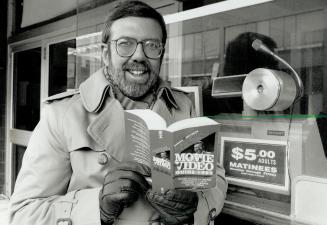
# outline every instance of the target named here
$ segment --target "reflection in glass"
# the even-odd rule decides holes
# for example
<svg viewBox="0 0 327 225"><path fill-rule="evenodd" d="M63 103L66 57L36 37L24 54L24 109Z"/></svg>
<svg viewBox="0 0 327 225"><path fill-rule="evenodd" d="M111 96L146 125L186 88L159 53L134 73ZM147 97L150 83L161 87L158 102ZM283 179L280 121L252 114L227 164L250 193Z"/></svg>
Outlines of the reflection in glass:
<svg viewBox="0 0 327 225"><path fill-rule="evenodd" d="M14 54L14 83L13 87L14 97L14 128L32 131L36 125L39 120L40 116L40 87L41 65L41 48L35 48L24 51L18 52Z"/></svg>
<svg viewBox="0 0 327 225"><path fill-rule="evenodd" d="M77 37L76 42L77 49L76 51L77 61L76 65L77 71L77 76L76 87L78 87L80 83L87 79L88 77L99 69L104 65L102 59L101 49L102 50L101 32L99 33L94 33L92 34L84 35Z"/></svg>
<svg viewBox="0 0 327 225"><path fill-rule="evenodd" d="M326 25L324 18L325 14L326 2L315 2L308 4L304 1L290 1L276 0L271 2L260 4L187 20L168 24L168 38L161 76L171 81L173 86L201 86L204 98L207 91L210 99L212 78L232 74L225 74L225 58L228 44L241 34L251 32L270 37L276 44L275 52L292 66L301 76L305 89L304 97L294 107L294 114L318 114L325 110L327 100L323 84L324 82L323 75L326 68L326 60L324 60L325 42L324 32ZM243 107L241 99L229 98L221 101L235 105L230 108L237 108L236 112L231 110L227 113L241 113ZM234 71L248 63L244 52L239 52L239 57L245 59L233 64ZM291 73L284 65L278 65L280 71ZM188 7L187 3L183 3L185 9L193 9L196 7ZM204 105L204 115L216 115L206 111ZM212 4L220 1L209 1ZM251 59L255 62L259 59ZM205 98L204 104L208 103Z"/></svg>
<svg viewBox="0 0 327 225"><path fill-rule="evenodd" d="M325 116L327 109L327 88L325 75L326 71L326 17L327 1L320 1L276 0L270 2L204 16L168 24L168 37L161 75L171 81L173 86L201 86L203 99L203 116L211 116L221 123L221 127L218 139L225 137L235 138L239 152L246 151L260 151L260 147L256 145L242 149L239 139L243 138L254 143L258 141L266 144L273 139L290 144L285 150L280 164L262 157L256 162L250 159L243 165L263 166L263 168L273 168L285 172L286 180L294 181L294 175L297 171L295 164L305 167L303 159L308 159L314 156L318 156L306 164L312 166L315 174L321 174L325 169L326 164L320 140L325 144L324 135L318 136L326 133L326 123L321 124L322 118L315 120L322 111ZM225 76L247 74L256 68L261 67L283 71L291 76L290 70L280 63L269 60L269 56L255 51L251 46L254 39L250 38L237 38L258 33L255 38L268 40L263 41L268 47L291 65L301 77L304 85L304 97L286 110L278 111L256 111L243 104L241 93L236 97L230 97L212 98L211 93L212 78L221 77L224 82L219 85L224 89L235 90L235 82L226 82ZM227 200L283 214L289 215L291 200L289 191L290 187L285 187L286 191L272 191L250 184L246 185L230 181ZM226 159L225 167L236 165L242 170L240 160L234 155ZM253 176L262 172L245 168L243 172ZM257 91L263 92L263 85L259 84ZM237 82L237 90L242 90L242 86ZM313 140L317 141L319 146L314 148ZM248 117L243 111L254 113ZM184 9L195 8L186 4ZM313 124L313 128L307 128L307 124ZM312 138L310 144L302 144L307 141ZM281 168L282 164L290 167ZM236 147L231 154L236 153Z"/></svg>
<svg viewBox="0 0 327 225"><path fill-rule="evenodd" d="M49 96L71 90L78 89L80 84L85 80L93 73L97 70L100 69L103 63L101 56L101 34L98 33L79 36L75 39L57 43L50 45L49 56L50 54L49 67Z"/></svg>

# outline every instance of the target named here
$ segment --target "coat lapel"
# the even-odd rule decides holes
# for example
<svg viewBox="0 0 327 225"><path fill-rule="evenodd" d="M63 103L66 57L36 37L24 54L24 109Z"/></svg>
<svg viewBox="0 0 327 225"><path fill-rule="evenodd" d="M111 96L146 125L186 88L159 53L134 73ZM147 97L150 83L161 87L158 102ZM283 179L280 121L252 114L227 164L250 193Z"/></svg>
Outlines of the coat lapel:
<svg viewBox="0 0 327 225"><path fill-rule="evenodd" d="M106 150L111 156L120 161L124 153L125 145L124 138L125 140L124 127L124 115L123 110L119 102L114 97L108 81L104 76L103 69L100 69L80 85L80 92L84 107L90 114L90 122L87 130L89 134L101 148Z"/></svg>
<svg viewBox="0 0 327 225"><path fill-rule="evenodd" d="M107 98L104 104L103 110L99 113L89 125L87 130L90 136L101 146L113 157L118 161L122 161L124 155L125 149L125 136L124 117L124 113L123 109L120 104L116 99L112 98Z"/></svg>

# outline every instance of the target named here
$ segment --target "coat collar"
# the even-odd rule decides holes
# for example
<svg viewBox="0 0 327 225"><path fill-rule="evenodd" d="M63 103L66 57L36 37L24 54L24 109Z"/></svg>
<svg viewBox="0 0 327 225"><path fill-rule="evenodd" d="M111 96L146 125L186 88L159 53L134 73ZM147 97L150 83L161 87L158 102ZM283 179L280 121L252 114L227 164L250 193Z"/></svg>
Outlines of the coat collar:
<svg viewBox="0 0 327 225"><path fill-rule="evenodd" d="M92 112L97 112L101 107L105 98L105 96L110 86L109 81L104 77L103 73L103 69L100 69L93 74L86 80L82 83L81 84L79 88L82 101L87 111Z"/></svg>
<svg viewBox="0 0 327 225"><path fill-rule="evenodd" d="M161 98L168 104L169 108L173 107L176 109L180 108L179 107L177 103L173 92L171 89L170 85L166 82L161 79L160 78L159 85L157 91L157 97L158 99Z"/></svg>
<svg viewBox="0 0 327 225"><path fill-rule="evenodd" d="M86 80L80 85L80 93L82 101L84 106L88 112L98 112L103 104L105 98L109 89L109 96L114 96L109 82L104 75L103 68L93 74ZM169 107L173 107L177 109L179 108L175 99L175 96L168 83L160 79L159 85L157 91L157 97L163 99Z"/></svg>

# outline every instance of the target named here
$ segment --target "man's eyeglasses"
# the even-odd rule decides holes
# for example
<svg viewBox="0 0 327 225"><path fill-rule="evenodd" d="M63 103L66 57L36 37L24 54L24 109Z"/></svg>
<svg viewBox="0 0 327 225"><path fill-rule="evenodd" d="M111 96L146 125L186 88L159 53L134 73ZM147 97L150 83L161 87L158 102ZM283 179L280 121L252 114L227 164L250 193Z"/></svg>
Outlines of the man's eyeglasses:
<svg viewBox="0 0 327 225"><path fill-rule="evenodd" d="M132 56L135 52L137 48L138 44L142 44L143 51L146 57L152 59L156 59L160 57L162 55L164 47L162 43L157 40L151 40L153 39L138 41L136 39L127 37L123 37L116 40L112 40L108 42L111 43L115 43L116 45L116 53L122 57L128 57Z"/></svg>

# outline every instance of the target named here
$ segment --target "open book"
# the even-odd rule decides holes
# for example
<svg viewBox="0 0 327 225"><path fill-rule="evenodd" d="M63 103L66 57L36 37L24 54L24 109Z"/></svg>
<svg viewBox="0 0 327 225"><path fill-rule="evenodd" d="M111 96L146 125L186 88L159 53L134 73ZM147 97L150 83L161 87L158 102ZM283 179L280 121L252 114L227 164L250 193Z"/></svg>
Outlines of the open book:
<svg viewBox="0 0 327 225"><path fill-rule="evenodd" d="M217 134L219 127L219 123L207 117L199 117L191 118L175 122L167 127L166 121L158 114L148 109L140 110L125 110L125 127L126 149L125 160L133 160L150 166L152 170L152 188L156 191L162 192L168 189L205 189L214 187L216 183L216 175L217 153L218 149L217 142Z"/></svg>

